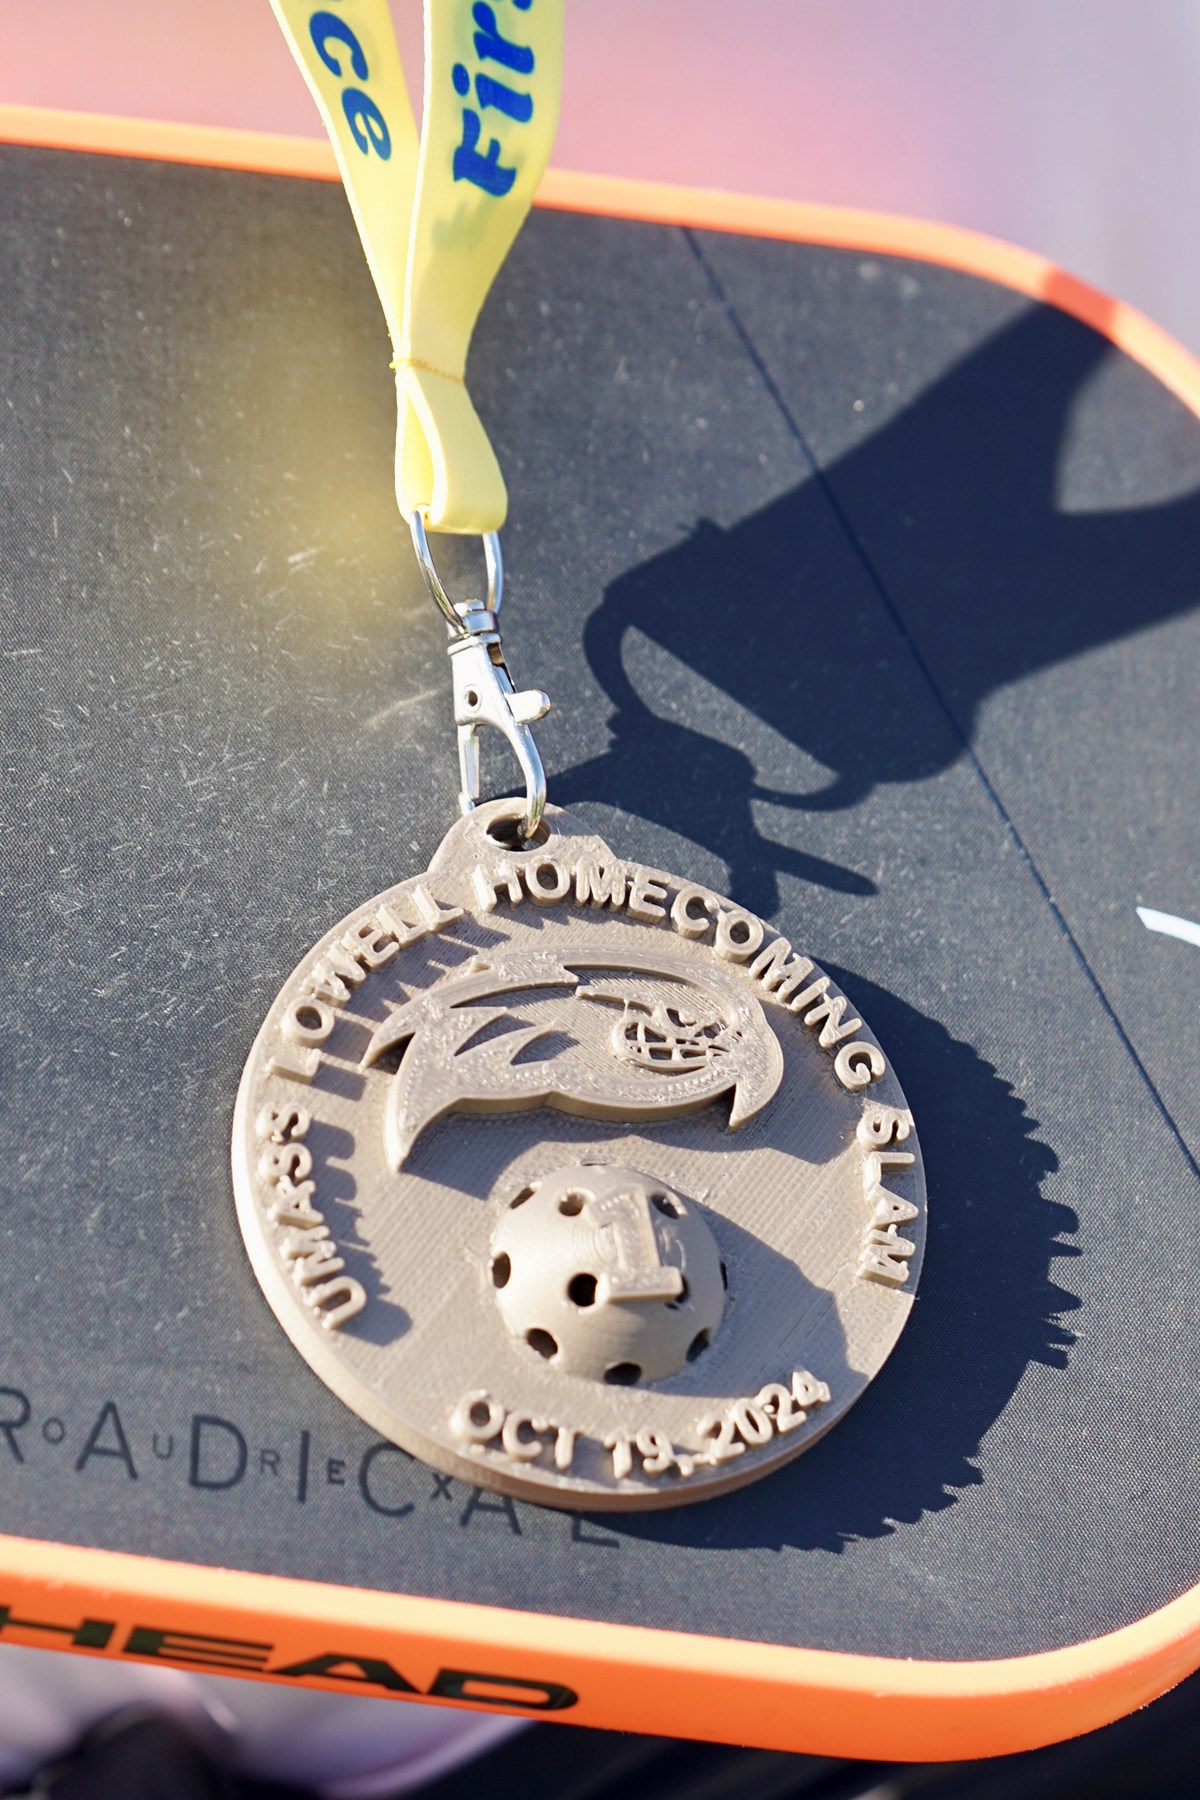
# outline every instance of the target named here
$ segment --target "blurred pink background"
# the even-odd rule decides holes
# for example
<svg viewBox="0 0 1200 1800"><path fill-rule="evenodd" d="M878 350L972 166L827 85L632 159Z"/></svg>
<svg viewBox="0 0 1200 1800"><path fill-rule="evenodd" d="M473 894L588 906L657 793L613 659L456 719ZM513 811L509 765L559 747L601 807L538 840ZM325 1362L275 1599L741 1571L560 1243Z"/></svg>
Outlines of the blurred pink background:
<svg viewBox="0 0 1200 1800"><path fill-rule="evenodd" d="M1031 246L1145 310L1200 350L1200 5L1182 0L835 0L567 0L567 72L556 166L904 212L976 227ZM264 0L50 0L27 6L8 0L0 100L315 135L317 120ZM419 68L420 0L392 0L407 61Z"/></svg>

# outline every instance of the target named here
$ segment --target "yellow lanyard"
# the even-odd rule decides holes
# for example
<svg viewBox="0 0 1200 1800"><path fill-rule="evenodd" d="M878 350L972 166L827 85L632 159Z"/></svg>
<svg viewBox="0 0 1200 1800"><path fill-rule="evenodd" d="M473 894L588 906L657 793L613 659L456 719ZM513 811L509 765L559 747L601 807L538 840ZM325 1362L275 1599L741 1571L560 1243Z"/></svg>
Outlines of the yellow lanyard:
<svg viewBox="0 0 1200 1800"><path fill-rule="evenodd" d="M561 88L563 0L425 0L425 72L423 126L418 138L386 0L270 0L325 122L391 335L397 388L396 491L428 588L449 623L460 771L460 811L469 812L480 796L479 728L486 724L503 733L519 762L527 791L521 833L532 838L545 808L546 778L529 726L550 708L541 691L515 692L502 652L496 617L503 597L498 531L507 513L507 494L497 459L464 384L471 333L488 291L528 211L553 143ZM453 604L438 578L425 537L426 528L484 536L488 570L488 600Z"/></svg>
<svg viewBox="0 0 1200 1800"><path fill-rule="evenodd" d="M387 0L272 0L272 5L326 124L391 335L397 387L396 493L401 512L439 531L485 534L499 530L507 511L507 494L496 456L465 387L465 366L472 331L485 297L528 211L554 139L561 81L563 0L425 0L425 69L423 126L418 139Z"/></svg>

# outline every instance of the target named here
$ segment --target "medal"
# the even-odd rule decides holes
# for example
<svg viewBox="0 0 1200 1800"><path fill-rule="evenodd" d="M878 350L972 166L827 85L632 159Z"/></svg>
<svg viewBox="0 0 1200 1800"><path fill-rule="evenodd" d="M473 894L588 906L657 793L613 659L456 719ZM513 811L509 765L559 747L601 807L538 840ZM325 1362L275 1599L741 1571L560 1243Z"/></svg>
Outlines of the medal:
<svg viewBox="0 0 1200 1800"><path fill-rule="evenodd" d="M460 812L425 872L401 881L336 924L301 962L271 1007L245 1067L234 1118L233 1177L245 1245L270 1306L306 1361L366 1422L412 1454L469 1482L547 1504L593 1511L677 1506L755 1480L811 1446L852 1404L889 1354L910 1310L923 1241L924 1182L913 1119L881 1047L830 978L767 922L699 883L627 860L567 813L550 806L531 727L549 706L541 692L514 690L501 646L503 480L460 376L475 315L529 203L553 133L562 0L515 0L500 28L495 8L446 0L427 7L426 119L419 159L385 0L347 0L334 11L275 0L276 11L327 120L395 342L400 418L396 483L428 589L447 620L460 762ZM489 572L487 599L452 602L436 571L426 528L481 534ZM481 726L503 734L523 772L524 799L481 802Z"/></svg>

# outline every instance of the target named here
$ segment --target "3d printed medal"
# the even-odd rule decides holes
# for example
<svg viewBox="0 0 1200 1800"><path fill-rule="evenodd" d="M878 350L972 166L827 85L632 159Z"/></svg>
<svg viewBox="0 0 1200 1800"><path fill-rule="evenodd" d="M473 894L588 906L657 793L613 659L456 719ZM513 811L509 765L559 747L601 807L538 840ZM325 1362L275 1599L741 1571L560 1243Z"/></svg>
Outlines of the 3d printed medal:
<svg viewBox="0 0 1200 1800"><path fill-rule="evenodd" d="M761 920L704 888L620 859L553 808L527 848L513 848L514 804L495 801L453 826L427 873L373 900L329 933L288 981L266 1020L243 1075L233 1138L237 1204L254 1267L281 1324L315 1370L363 1419L412 1453L471 1482L550 1504L596 1510L677 1506L751 1481L808 1448L857 1398L894 1345L910 1307L922 1246L923 1176L910 1111L877 1043L825 975Z"/></svg>

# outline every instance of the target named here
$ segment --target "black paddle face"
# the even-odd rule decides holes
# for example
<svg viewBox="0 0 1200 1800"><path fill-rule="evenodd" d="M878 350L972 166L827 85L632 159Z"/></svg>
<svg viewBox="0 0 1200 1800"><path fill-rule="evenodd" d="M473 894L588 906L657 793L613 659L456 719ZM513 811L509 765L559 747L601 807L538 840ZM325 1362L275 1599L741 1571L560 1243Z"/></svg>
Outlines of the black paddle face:
<svg viewBox="0 0 1200 1800"><path fill-rule="evenodd" d="M259 1295L239 1241L225 1161L236 1078L270 998L304 949L356 903L426 865L451 816L456 782L443 625L421 589L391 496L392 407L384 332L338 191L304 183L10 149L2 331L10 365L3 572L11 673L3 691L8 800L3 866L9 1044L2 1136L14 1253L0 1276L12 1337L0 1381L0 1482L7 1531L200 1562L726 1636L902 1656L972 1658L1032 1652L1117 1628L1193 1585L1200 1301L1192 1274L1200 1114L1192 1071L1200 950L1145 932L1136 904L1199 915L1195 807L1180 768L1193 728L1200 427L1150 376L1083 326L975 278L886 259L540 213L519 242L482 323L473 385L514 492L505 641L515 672L556 700L540 735L554 799L650 867L679 868L764 915L843 983L886 1047L921 1127L931 1227L920 1297L899 1348L863 1401L813 1453L754 1488L672 1516L581 1522L434 1475L376 1439L300 1365ZM330 1186L339 1243L354 1244L355 1194L349 1176Z"/></svg>

